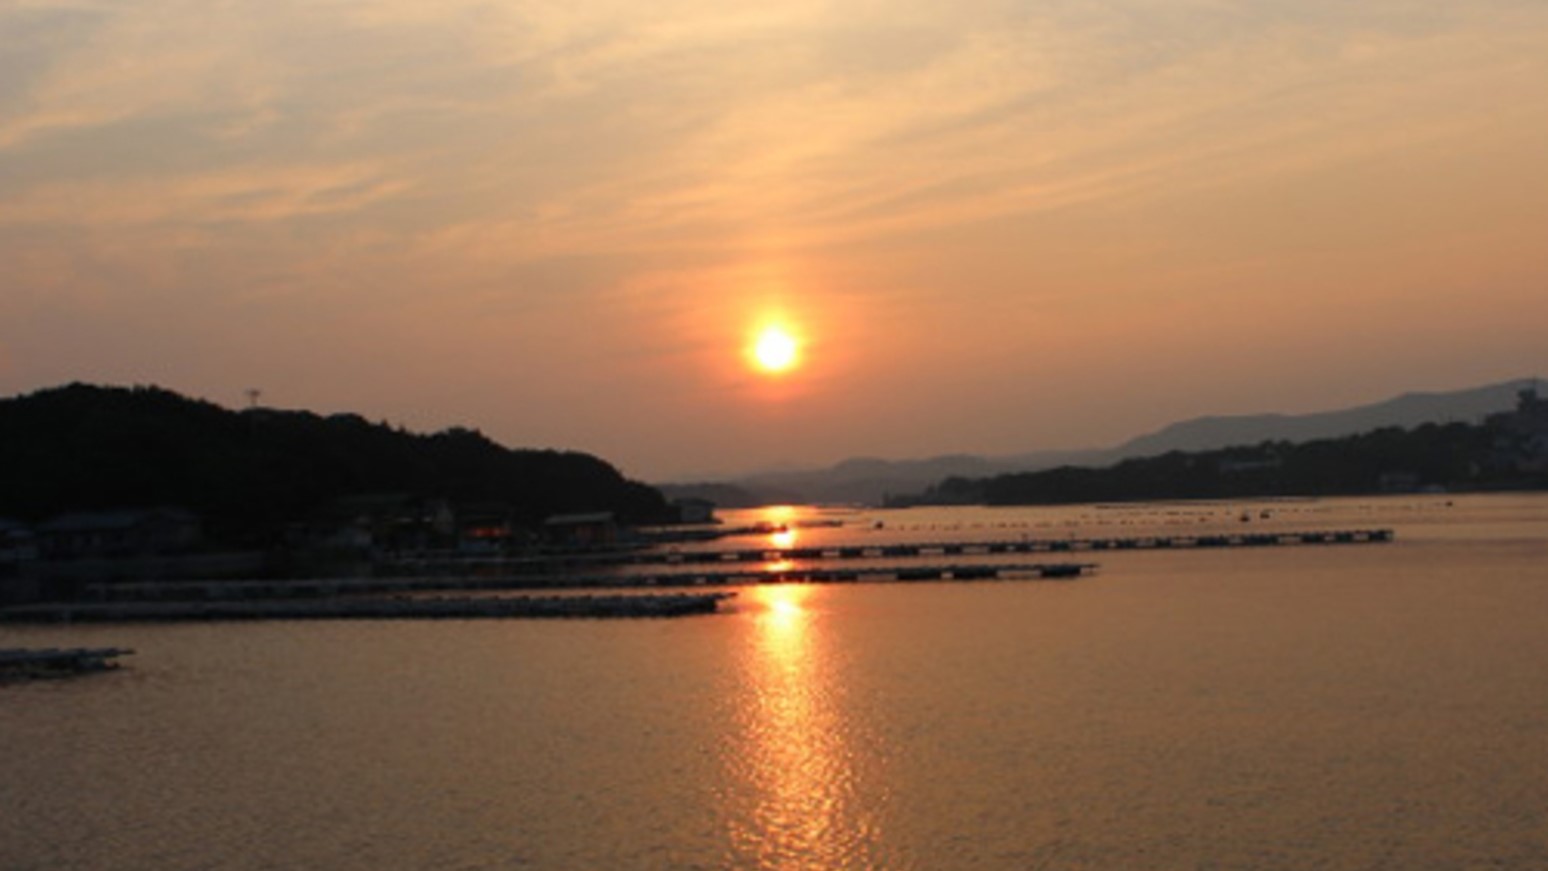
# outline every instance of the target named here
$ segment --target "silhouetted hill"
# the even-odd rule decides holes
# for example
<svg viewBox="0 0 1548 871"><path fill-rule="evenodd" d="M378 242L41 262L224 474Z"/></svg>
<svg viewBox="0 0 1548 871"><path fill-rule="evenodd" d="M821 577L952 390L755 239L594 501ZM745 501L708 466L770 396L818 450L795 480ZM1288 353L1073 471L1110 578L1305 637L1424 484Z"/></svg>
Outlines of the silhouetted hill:
<svg viewBox="0 0 1548 871"><path fill-rule="evenodd" d="M827 468L760 473L740 477L729 481L765 504L781 501L879 504L889 495L915 493L949 478L979 478L1062 467L1105 467L1126 459L1158 455L1173 451L1201 451L1269 441L1299 442L1351 435L1386 427L1414 427L1425 423L1478 422L1487 414L1512 408L1517 391L1534 383L1531 379L1519 379L1486 386L1450 392L1411 393L1381 402L1341 410L1300 415L1272 414L1203 417L1176 423L1110 448L1039 451L1007 456L989 457L960 454L913 460L850 459Z"/></svg>
<svg viewBox="0 0 1548 871"><path fill-rule="evenodd" d="M200 512L211 532L249 536L295 521L341 497L364 493L403 493L463 502L490 502L509 506L518 520L534 524L555 513L609 510L628 521L660 521L672 516L660 492L626 479L609 464L584 453L506 449L474 430L455 428L429 435L414 434L345 413L324 417L309 412L258 409L236 412L154 387L118 388L75 384L1 401L0 408L0 515L35 520L61 512L168 504Z"/></svg>
<svg viewBox="0 0 1548 871"><path fill-rule="evenodd" d="M1424 424L1409 430L1389 426L1361 434L1296 443L1277 441L1198 452L1173 451L1157 456L1127 459L1107 468L1066 467L976 479L959 477L948 479L917 496L895 500L893 504L1046 504L1179 499L1225 499L1276 496L1325 496L1425 490L1461 491L1548 488L1548 414L1534 396L1516 412L1493 415L1483 424Z"/></svg>
<svg viewBox="0 0 1548 871"><path fill-rule="evenodd" d="M736 485L717 483L681 483L677 484L659 484L655 487L668 499L700 499L708 501L720 508L732 509L753 507L769 504L768 494L755 494Z"/></svg>
<svg viewBox="0 0 1548 871"><path fill-rule="evenodd" d="M1202 417L1175 423L1155 432L1130 440L1114 450L1122 457L1154 456L1172 451L1200 451L1268 441L1302 442L1367 432L1386 427L1410 428L1427 423L1478 423L1488 414L1508 410L1515 404L1517 392L1533 384L1529 378L1452 392L1412 392L1378 403L1327 412L1298 415L1269 414Z"/></svg>
<svg viewBox="0 0 1548 871"><path fill-rule="evenodd" d="M740 488L761 497L762 504L781 502L799 502L879 504L885 494L914 491L953 474L991 474L999 469L988 459L964 455L953 455L920 460L891 461L872 458L853 458L826 469L763 473L739 479L732 483Z"/></svg>

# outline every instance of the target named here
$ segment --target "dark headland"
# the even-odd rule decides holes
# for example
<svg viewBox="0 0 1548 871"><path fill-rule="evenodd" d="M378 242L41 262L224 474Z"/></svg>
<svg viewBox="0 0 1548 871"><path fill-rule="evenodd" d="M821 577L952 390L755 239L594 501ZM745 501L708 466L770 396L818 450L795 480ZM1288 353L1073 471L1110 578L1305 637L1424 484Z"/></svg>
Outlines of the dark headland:
<svg viewBox="0 0 1548 871"><path fill-rule="evenodd" d="M49 599L80 599L96 584L167 579L350 576L369 571L374 555L405 552L488 553L615 544L632 526L673 522L678 512L656 489L628 478L598 457L571 451L508 448L467 427L421 435L352 414L328 415L257 407L236 411L154 387L108 387L73 384L0 401L0 604Z"/></svg>

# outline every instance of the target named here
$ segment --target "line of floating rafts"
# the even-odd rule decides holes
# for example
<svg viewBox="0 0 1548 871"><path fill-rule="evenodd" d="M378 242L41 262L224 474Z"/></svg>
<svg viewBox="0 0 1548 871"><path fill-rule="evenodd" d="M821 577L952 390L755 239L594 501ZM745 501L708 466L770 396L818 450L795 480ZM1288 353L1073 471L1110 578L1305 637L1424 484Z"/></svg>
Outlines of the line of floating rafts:
<svg viewBox="0 0 1548 871"><path fill-rule="evenodd" d="M111 670L118 667L117 658L135 652L128 648L58 648L28 649L22 648L0 649L0 680L19 680L58 677Z"/></svg>

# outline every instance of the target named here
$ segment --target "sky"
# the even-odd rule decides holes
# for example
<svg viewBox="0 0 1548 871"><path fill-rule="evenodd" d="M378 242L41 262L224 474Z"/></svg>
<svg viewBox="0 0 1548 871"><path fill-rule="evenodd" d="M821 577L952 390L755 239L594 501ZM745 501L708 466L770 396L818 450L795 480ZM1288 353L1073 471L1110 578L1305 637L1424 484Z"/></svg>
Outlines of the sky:
<svg viewBox="0 0 1548 871"><path fill-rule="evenodd" d="M507 445L590 450L642 480L682 479L867 456L898 458L1107 446L1176 420L1206 414L1316 411L1548 372L1548 3L1538 0L1451 3L1386 0L1142 0L781 3L447 0L0 0L0 396L68 383L153 384L236 408L247 404L353 413L422 431L469 425ZM775 375L753 367L748 347L766 325L780 324L797 344L798 365Z"/></svg>

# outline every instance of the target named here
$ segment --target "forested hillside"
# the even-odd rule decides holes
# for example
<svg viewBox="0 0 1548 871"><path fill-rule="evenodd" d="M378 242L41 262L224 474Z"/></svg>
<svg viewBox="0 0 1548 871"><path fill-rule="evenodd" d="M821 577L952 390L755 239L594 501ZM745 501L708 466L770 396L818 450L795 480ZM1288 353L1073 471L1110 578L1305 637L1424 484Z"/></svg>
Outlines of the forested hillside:
<svg viewBox="0 0 1548 871"><path fill-rule="evenodd" d="M655 489L626 479L609 464L588 454L547 450L510 450L471 429L455 428L429 435L416 434L348 414L321 416L310 412L255 409L237 412L154 387L117 388L76 384L0 401L0 514L31 522L61 512L172 504L200 513L211 532L250 535L299 519L339 498L364 493L400 493L463 502L487 502L508 505L517 520L535 524L553 513L610 510L627 522L661 521L671 516L665 500Z"/></svg>
<svg viewBox="0 0 1548 871"><path fill-rule="evenodd" d="M894 500L892 504L1053 504L1145 500L1199 499L1366 494L1426 489L1467 490L1540 488L1548 486L1548 476L1542 470L1541 441L1516 436L1497 425L1427 424L1407 431L1393 426L1354 436L1301 443L1277 442L1199 452L1176 451L1153 457L1132 459L1104 468L1072 467L980 478L951 477L918 495Z"/></svg>

